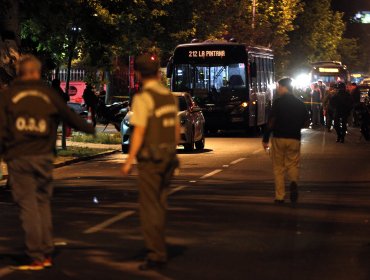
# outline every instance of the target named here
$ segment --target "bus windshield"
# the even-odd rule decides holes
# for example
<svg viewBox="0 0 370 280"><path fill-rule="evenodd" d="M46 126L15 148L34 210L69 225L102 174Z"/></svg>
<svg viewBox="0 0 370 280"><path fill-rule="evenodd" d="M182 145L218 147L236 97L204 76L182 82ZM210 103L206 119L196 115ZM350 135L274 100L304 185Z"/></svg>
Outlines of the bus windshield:
<svg viewBox="0 0 370 280"><path fill-rule="evenodd" d="M198 99L208 99L209 102L214 102L225 94L224 98L232 92L235 93L245 91L247 85L246 78L246 71L244 63L234 63L236 64L220 65L198 65L182 64L176 65L173 78L173 90L176 91L183 92L181 91L191 92L194 97Z"/></svg>
<svg viewBox="0 0 370 280"><path fill-rule="evenodd" d="M345 75L340 75L330 76L324 75L326 76L318 75L313 75L313 81L317 81L321 80L322 81L326 84L341 82L346 82L346 78Z"/></svg>

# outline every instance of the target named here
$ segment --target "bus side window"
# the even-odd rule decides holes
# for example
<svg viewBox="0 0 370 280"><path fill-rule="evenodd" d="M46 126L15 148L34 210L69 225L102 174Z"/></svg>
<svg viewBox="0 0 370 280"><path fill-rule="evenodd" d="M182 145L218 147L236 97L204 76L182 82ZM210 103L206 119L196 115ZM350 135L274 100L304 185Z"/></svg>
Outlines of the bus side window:
<svg viewBox="0 0 370 280"><path fill-rule="evenodd" d="M251 79L253 79L257 78L257 66L255 61L254 61L250 63L250 73Z"/></svg>
<svg viewBox="0 0 370 280"><path fill-rule="evenodd" d="M265 57L261 59L262 65L262 74L263 72L262 79L262 91L264 91L264 93L267 89L268 73L266 65L267 61L266 61L267 59Z"/></svg>
<svg viewBox="0 0 370 280"><path fill-rule="evenodd" d="M262 60L259 56L257 59L257 80L258 86L257 84L258 91L259 93L262 89L262 73L263 75L262 68Z"/></svg>

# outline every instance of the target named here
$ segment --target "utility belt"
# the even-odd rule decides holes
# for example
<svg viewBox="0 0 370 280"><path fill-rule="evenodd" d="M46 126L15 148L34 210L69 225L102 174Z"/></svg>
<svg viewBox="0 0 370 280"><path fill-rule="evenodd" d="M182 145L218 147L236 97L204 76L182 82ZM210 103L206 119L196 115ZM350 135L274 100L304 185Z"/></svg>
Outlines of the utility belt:
<svg viewBox="0 0 370 280"><path fill-rule="evenodd" d="M166 161L171 161L176 159L177 158L176 154L176 145L174 144L162 144L160 145L150 145L142 147L139 152L137 158L139 162L153 162L158 163Z"/></svg>

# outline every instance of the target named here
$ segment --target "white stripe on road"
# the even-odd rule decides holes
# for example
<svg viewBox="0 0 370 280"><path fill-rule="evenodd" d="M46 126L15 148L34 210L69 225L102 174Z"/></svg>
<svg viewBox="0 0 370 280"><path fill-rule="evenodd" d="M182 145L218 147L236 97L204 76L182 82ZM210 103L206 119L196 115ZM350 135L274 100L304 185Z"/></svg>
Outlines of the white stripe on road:
<svg viewBox="0 0 370 280"><path fill-rule="evenodd" d="M215 170L201 177L200 179L205 179L213 176L223 171L222 169L219 169Z"/></svg>
<svg viewBox="0 0 370 280"><path fill-rule="evenodd" d="M245 160L247 158L241 158L239 159L238 159L230 163L230 165L234 165Z"/></svg>
<svg viewBox="0 0 370 280"><path fill-rule="evenodd" d="M11 206L15 204L12 203L2 202L0 202L0 205L11 205Z"/></svg>
<svg viewBox="0 0 370 280"><path fill-rule="evenodd" d="M89 234L96 233L106 228L119 221L129 217L136 213L136 211L132 210L128 211L125 211L107 220L102 223L88 229L84 231L85 234ZM182 190L188 186L180 186L170 190L169 195L171 195Z"/></svg>
<svg viewBox="0 0 370 280"><path fill-rule="evenodd" d="M125 211L107 220L102 223L88 229L84 231L85 234L89 234L98 232L121 220L133 215L134 213L135 215L135 211L129 210L131 211Z"/></svg>
<svg viewBox="0 0 370 280"><path fill-rule="evenodd" d="M184 189L188 187L186 186L181 186L174 188L169 191L169 195L171 195Z"/></svg>
<svg viewBox="0 0 370 280"><path fill-rule="evenodd" d="M14 272L14 270L9 267L5 267L5 268L0 269L0 278L5 277L5 276L10 274Z"/></svg>
<svg viewBox="0 0 370 280"><path fill-rule="evenodd" d="M129 217L136 213L136 211L125 211L107 220L102 223L88 229L84 231L85 234L89 234L98 232L102 230L119 221ZM217 169L201 177L199 178L201 179L205 179L213 176L223 171L222 169ZM189 186L179 186L170 190L169 195L171 195L184 189L188 187ZM229 165L234 165L246 159L247 158L241 158L239 159L234 161ZM197 181L190 181L191 183L195 183Z"/></svg>
<svg viewBox="0 0 370 280"><path fill-rule="evenodd" d="M263 151L262 147L261 149L259 149L253 152L252 154L254 154L254 155L259 153Z"/></svg>

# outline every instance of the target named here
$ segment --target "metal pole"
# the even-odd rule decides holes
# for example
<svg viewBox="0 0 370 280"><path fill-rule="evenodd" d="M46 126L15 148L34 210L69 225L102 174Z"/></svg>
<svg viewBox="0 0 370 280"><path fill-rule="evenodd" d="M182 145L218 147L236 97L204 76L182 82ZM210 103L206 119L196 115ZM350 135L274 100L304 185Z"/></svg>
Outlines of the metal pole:
<svg viewBox="0 0 370 280"><path fill-rule="evenodd" d="M252 0L252 29L255 29L255 25L256 11L256 7L257 3L255 2L258 0Z"/></svg>
<svg viewBox="0 0 370 280"><path fill-rule="evenodd" d="M70 47L69 55L68 59L67 70L66 84L65 91L68 95L69 94L70 80L71 70L71 66L75 48L77 43L77 40L78 32L77 28L73 27L72 32L72 41ZM62 124L62 148L63 150L67 149L66 138L66 129L64 121Z"/></svg>

